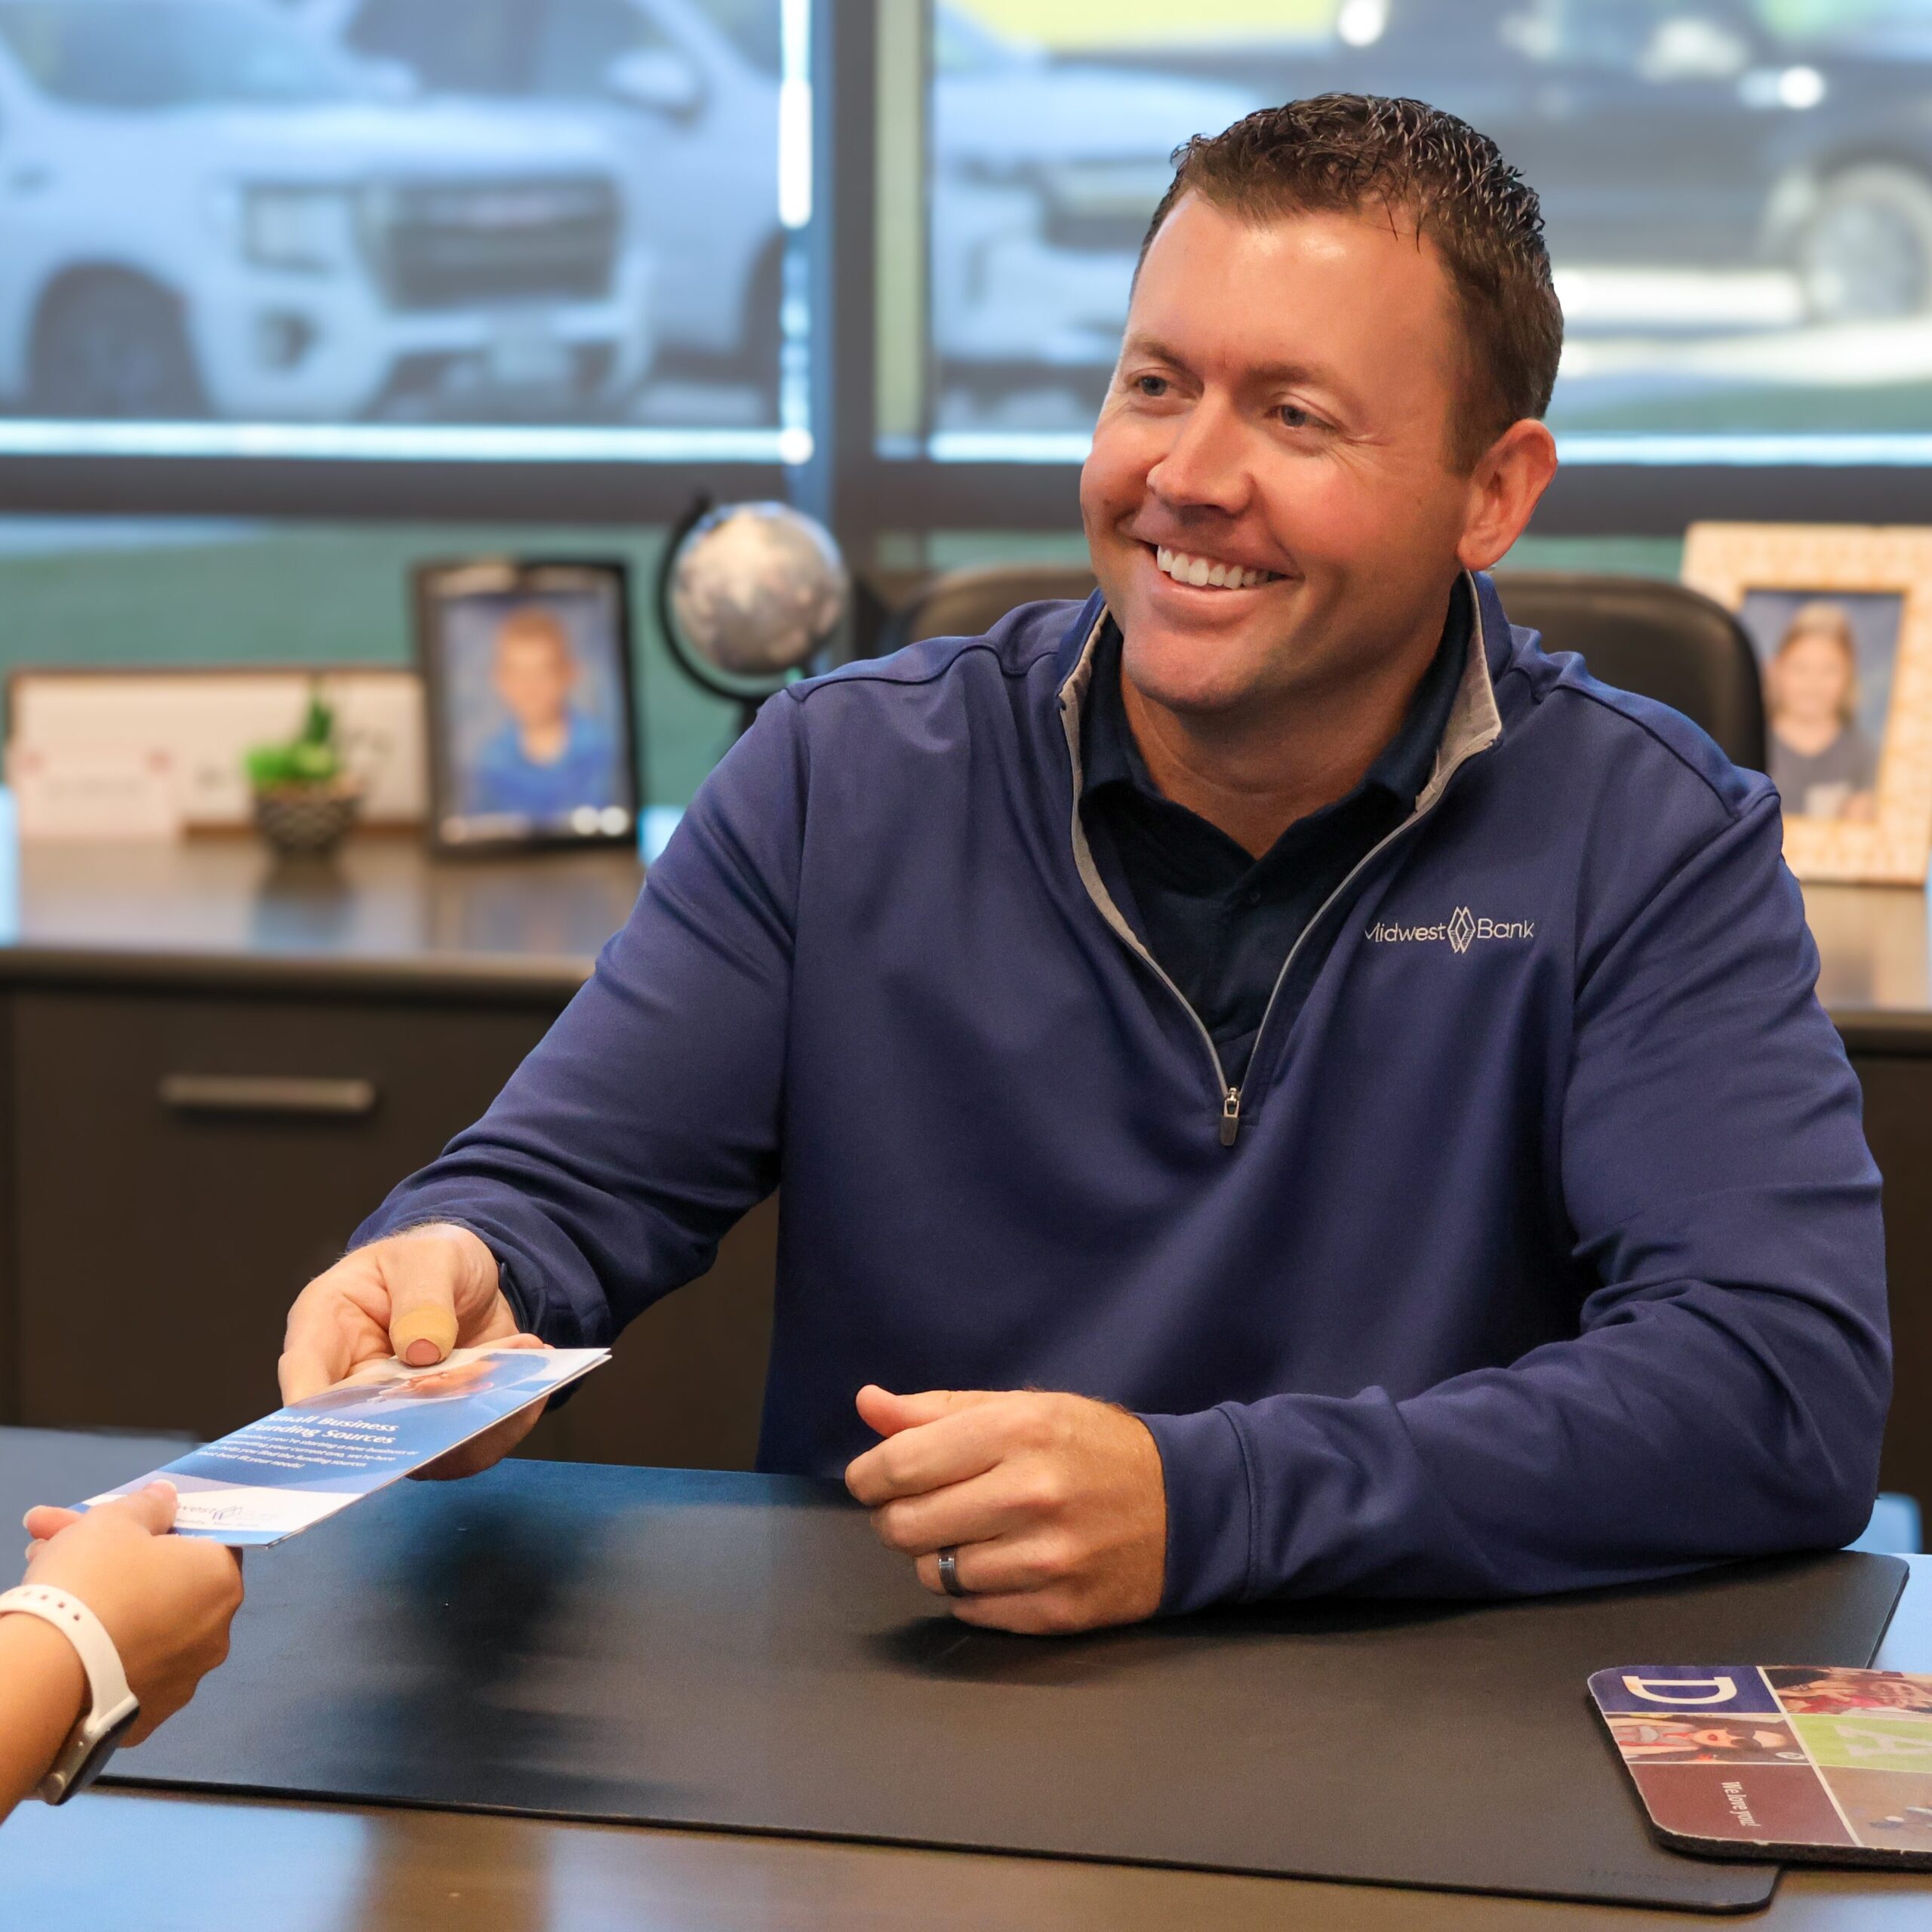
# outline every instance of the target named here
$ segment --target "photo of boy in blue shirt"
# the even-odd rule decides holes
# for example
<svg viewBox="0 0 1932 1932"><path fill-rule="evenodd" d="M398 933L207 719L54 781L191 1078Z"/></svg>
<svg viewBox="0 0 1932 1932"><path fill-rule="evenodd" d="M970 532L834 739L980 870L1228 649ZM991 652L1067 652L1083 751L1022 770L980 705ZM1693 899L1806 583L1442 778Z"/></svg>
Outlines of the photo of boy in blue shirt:
<svg viewBox="0 0 1932 1932"><path fill-rule="evenodd" d="M508 718L482 746L469 777L465 809L477 815L512 815L539 823L563 820L583 808L600 809L620 804L616 740L607 723L574 702L584 672L562 620L544 604L531 603L512 608L497 629L491 662L491 686Z"/></svg>

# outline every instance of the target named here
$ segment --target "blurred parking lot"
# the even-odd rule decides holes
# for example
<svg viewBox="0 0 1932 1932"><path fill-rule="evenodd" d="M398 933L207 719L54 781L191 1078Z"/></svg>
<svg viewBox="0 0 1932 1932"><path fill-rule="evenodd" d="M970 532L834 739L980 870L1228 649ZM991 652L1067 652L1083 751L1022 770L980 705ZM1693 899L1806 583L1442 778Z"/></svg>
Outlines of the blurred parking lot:
<svg viewBox="0 0 1932 1932"><path fill-rule="evenodd" d="M762 431L803 421L808 339L802 247L811 197L804 7L778 0L0 0L0 412L66 421L515 423ZM1066 445L1084 432L1112 363L1136 250L1177 142L1265 103L1329 88L1423 94L1491 132L1543 192L1571 336L1553 420L1568 432L1857 433L1932 430L1932 0L1198 0L1180 24L1153 0L939 0L931 16L924 300L927 432Z"/></svg>

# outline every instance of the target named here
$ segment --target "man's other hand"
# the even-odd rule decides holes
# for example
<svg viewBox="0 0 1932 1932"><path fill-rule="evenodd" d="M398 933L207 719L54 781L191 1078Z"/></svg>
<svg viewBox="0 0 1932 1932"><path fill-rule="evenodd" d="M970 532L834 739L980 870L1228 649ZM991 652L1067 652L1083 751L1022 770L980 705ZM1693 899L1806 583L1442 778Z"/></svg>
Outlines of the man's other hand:
<svg viewBox="0 0 1932 1932"><path fill-rule="evenodd" d="M955 1579L968 1596L949 1600L954 1615L970 1623L1032 1634L1063 1634L1145 1619L1158 1610L1164 1585L1167 1512L1161 1465L1152 1435L1133 1414L1111 1404L1066 1393L933 1391L901 1397L869 1384L857 1397L860 1416L886 1440L854 1460L845 1472L849 1491L870 1510L875 1532L887 1546L912 1557L923 1586L943 1595L937 1552L956 1545Z"/></svg>
<svg viewBox="0 0 1932 1932"><path fill-rule="evenodd" d="M402 1316L424 1309L446 1309L454 1318L456 1347L506 1343L521 1335L515 1315L500 1287L497 1262L482 1239L466 1228L439 1223L380 1239L352 1252L307 1285L291 1308L278 1370L282 1401L292 1403L334 1386L367 1363L395 1353L390 1329ZM527 1435L543 1411L537 1404L509 1418L417 1473L436 1480L474 1475L498 1461ZM406 1361L423 1367L443 1359L448 1351L435 1341L419 1339L408 1345Z"/></svg>

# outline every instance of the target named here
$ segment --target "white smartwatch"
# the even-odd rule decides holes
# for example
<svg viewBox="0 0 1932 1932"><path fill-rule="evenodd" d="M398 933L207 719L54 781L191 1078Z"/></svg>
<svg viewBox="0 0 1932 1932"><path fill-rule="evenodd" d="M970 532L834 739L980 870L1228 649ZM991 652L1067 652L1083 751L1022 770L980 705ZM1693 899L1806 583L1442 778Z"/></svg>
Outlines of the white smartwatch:
<svg viewBox="0 0 1932 1932"><path fill-rule="evenodd" d="M50 1804L59 1804L94 1781L139 1714L140 1705L128 1684L121 1660L113 1641L93 1612L78 1600L57 1589L28 1584L0 1594L0 1617L11 1613L36 1617L59 1630L71 1643L81 1660L91 1690L90 1706L70 1734L38 1789L38 1795Z"/></svg>

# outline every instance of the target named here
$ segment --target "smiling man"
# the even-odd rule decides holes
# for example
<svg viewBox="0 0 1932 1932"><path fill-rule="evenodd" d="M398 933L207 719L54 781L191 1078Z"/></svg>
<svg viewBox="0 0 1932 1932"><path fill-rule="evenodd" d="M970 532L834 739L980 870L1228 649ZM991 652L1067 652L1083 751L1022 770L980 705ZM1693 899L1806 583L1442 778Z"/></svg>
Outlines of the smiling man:
<svg viewBox="0 0 1932 1932"><path fill-rule="evenodd" d="M1870 1508L1890 1378L1877 1189L1852 1074L1813 993L1817 960L1781 851L1777 796L1675 713L1604 688L1509 625L1483 571L1514 543L1555 466L1543 425L1562 333L1534 195L1479 134L1420 103L1331 97L1263 113L1189 148L1152 227L1081 494L1100 593L795 686L773 700L706 786L592 980L483 1119L396 1193L292 1311L281 1376L292 1399L388 1351L389 1322L427 1302L453 1306L466 1344L528 1329L561 1343L597 1343L703 1268L731 1223L782 1181L780 1275L761 1465L845 1478L885 1541L971 1622L1063 1632L1232 1600L1330 1592L1486 1596L1600 1584L1850 1537Z"/></svg>

